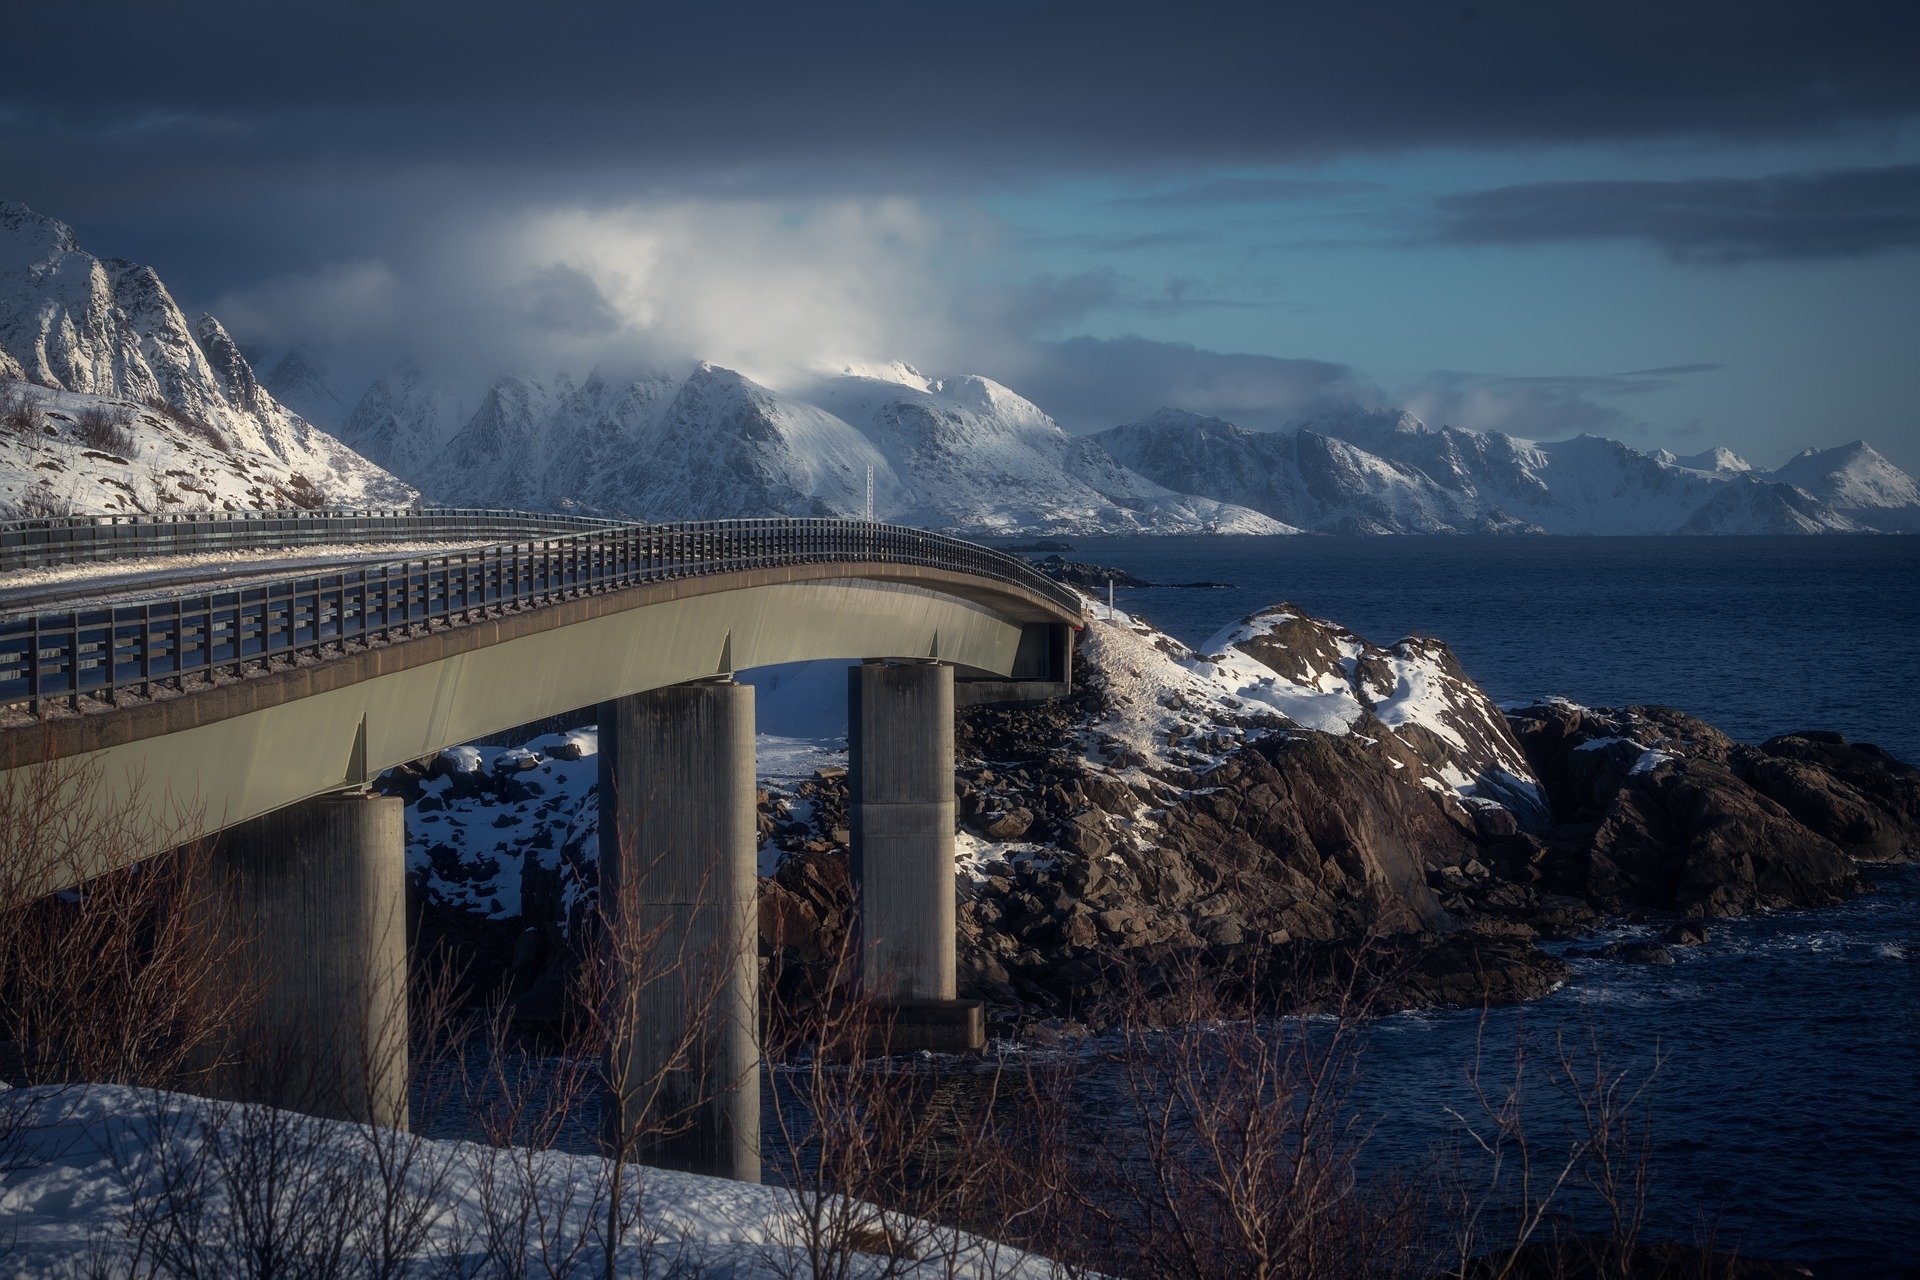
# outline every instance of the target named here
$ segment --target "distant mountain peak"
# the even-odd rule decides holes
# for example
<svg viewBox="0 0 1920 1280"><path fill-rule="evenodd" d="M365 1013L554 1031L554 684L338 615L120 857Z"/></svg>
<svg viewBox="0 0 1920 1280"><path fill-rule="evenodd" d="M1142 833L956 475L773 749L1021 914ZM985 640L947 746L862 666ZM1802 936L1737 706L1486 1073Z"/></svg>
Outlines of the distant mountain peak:
<svg viewBox="0 0 1920 1280"><path fill-rule="evenodd" d="M1725 446L1714 446L1706 450L1692 455L1676 456L1665 450L1658 450L1654 456L1658 459L1662 454L1669 464L1700 471L1728 474L1750 473L1756 469L1743 458Z"/></svg>

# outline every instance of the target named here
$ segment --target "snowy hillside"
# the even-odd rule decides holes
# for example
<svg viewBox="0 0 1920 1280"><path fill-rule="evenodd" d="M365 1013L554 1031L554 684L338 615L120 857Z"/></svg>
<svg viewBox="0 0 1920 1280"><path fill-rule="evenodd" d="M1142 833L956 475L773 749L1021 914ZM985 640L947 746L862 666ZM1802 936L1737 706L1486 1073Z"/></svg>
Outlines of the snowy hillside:
<svg viewBox="0 0 1920 1280"><path fill-rule="evenodd" d="M0 203L0 392L7 399L9 426L0 429L0 504L37 511L286 505L285 491L346 505L411 502L417 492L280 404L263 386L225 329L210 315L191 325L152 269L117 259L100 259L80 249L70 228L16 203ZM116 431L95 431L92 446L80 440L73 429L82 420L108 422Z"/></svg>
<svg viewBox="0 0 1920 1280"><path fill-rule="evenodd" d="M735 371L701 361L693 367L631 379L504 376L468 404L459 389L407 367L375 383L340 421L341 439L445 503L579 510L654 520L785 514L803 516L858 515L865 510L868 470L872 472L874 513L881 519L973 533L1289 533L1289 526L1229 502L1174 492L1122 466L1091 440L1072 438L1038 407L983 377L931 380L899 365L813 378L793 387L767 387ZM303 355L291 365L289 395L314 388L313 361Z"/></svg>
<svg viewBox="0 0 1920 1280"><path fill-rule="evenodd" d="M810 1219L804 1191L626 1164L616 1185L613 1164L596 1155L435 1139L174 1093L107 1085L47 1086L11 1091L0 1114L8 1144L0 1194L0 1277L69 1275L700 1276L763 1280L813 1274L823 1252L843 1280L1035 1280L1058 1273L1049 1263L979 1237L858 1204ZM819 1217L899 1243L900 1257L820 1247Z"/></svg>
<svg viewBox="0 0 1920 1280"><path fill-rule="evenodd" d="M1861 440L1827 450L1807 449L1773 473L1774 478L1795 487L1847 517L1869 527L1920 532L1920 484Z"/></svg>
<svg viewBox="0 0 1920 1280"><path fill-rule="evenodd" d="M1920 491L1911 479L1863 444L1802 456L1772 475L1756 471L1729 450L1718 448L1682 458L1667 452L1645 453L1620 442L1590 434L1550 443L1425 424L1406 412L1351 409L1302 420L1283 433L1253 432L1224 421L1168 410L1093 437L1121 462L1165 486L1242 503L1282 520L1320 532L1541 532L1562 534L1801 533L1920 528Z"/></svg>
<svg viewBox="0 0 1920 1280"><path fill-rule="evenodd" d="M1124 465L1165 486L1241 504L1297 527L1335 533L1484 532L1521 531L1510 518L1487 518L1480 509L1414 468L1376 455L1337 437L1310 429L1287 433L1256 432L1216 418L1163 409L1148 419L1100 433L1092 439Z"/></svg>

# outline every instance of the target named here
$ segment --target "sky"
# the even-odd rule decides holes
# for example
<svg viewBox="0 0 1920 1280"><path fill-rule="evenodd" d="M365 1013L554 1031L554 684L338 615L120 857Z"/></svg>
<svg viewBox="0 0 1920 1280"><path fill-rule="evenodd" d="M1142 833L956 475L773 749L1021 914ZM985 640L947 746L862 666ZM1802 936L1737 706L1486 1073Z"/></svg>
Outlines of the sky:
<svg viewBox="0 0 1920 1280"><path fill-rule="evenodd" d="M133 4L67 0L9 16L9 73L0 79L0 193L72 224L90 251L152 263L188 308L212 310L247 344L311 346L351 385L408 358L465 374L636 369L700 357L776 382L798 369L903 360L935 376L977 372L1009 384L1075 431L1097 430L1171 405L1268 429L1345 402L1408 408L1430 422L1551 439L1588 430L1685 454L1723 443L1767 466L1803 448L1866 438L1909 471L1920 465L1920 5L1352 0L1338 4L743 4L525 3Z"/></svg>

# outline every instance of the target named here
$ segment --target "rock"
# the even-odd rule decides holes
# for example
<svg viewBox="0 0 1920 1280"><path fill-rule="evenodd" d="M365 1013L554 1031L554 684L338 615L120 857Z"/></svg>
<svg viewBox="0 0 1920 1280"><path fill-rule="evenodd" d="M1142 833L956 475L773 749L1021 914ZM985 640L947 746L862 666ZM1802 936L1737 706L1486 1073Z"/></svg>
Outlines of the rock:
<svg viewBox="0 0 1920 1280"><path fill-rule="evenodd" d="M1566 978L1566 965L1524 940L1490 937L1466 931L1414 941L1411 953L1400 960L1400 969L1384 993L1388 1007L1442 1006L1470 1008L1517 1003L1545 995Z"/></svg>
<svg viewBox="0 0 1920 1280"><path fill-rule="evenodd" d="M1656 965L1671 965L1676 962L1667 947L1657 942L1643 941L1610 944L1602 950L1606 958L1633 964Z"/></svg>
<svg viewBox="0 0 1920 1280"><path fill-rule="evenodd" d="M1709 941L1709 933L1705 924L1697 920L1682 920L1671 925L1664 931L1661 941L1669 946L1691 946L1702 945Z"/></svg>
<svg viewBox="0 0 1920 1280"><path fill-rule="evenodd" d="M1884 858L1920 855L1920 771L1872 745L1850 743L1840 734L1806 731L1770 739L1761 745L1756 756L1744 762L1743 774L1751 784L1787 809L1801 823L1854 855Z"/></svg>
<svg viewBox="0 0 1920 1280"><path fill-rule="evenodd" d="M1689 915L1724 916L1771 908L1815 906L1837 902L1859 891L1864 883L1850 858L1835 844L1797 822L1785 809L1746 785L1725 765L1693 758L1654 773L1630 776L1594 833L1589 856L1587 897L1608 911L1649 908Z"/></svg>
<svg viewBox="0 0 1920 1280"><path fill-rule="evenodd" d="M1104 858L1113 848L1112 834L1104 815L1096 811L1087 811L1076 815L1068 821L1055 840L1062 848L1090 860Z"/></svg>
<svg viewBox="0 0 1920 1280"><path fill-rule="evenodd" d="M1034 814L1026 808L1015 808L991 818L980 827L981 833L988 838L999 841L1010 841L1019 839L1026 834L1033 825Z"/></svg>

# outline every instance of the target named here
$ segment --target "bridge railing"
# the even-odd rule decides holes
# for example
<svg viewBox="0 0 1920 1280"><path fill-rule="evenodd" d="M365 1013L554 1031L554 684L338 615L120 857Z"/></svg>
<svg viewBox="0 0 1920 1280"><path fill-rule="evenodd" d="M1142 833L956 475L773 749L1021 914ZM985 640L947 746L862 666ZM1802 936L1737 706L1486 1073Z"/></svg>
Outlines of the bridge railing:
<svg viewBox="0 0 1920 1280"><path fill-rule="evenodd" d="M444 508L394 509L332 508L328 509L81 516L0 523L0 573L107 560L307 546L414 541L528 538L625 527L622 521L488 509Z"/></svg>
<svg viewBox="0 0 1920 1280"><path fill-rule="evenodd" d="M260 674L274 663L316 659L372 644L400 641L431 629L669 579L809 563L882 563L920 565L1008 583L1076 612L1080 598L1016 557L969 542L907 527L848 520L771 518L654 525L617 524L580 533L515 541L149 602L41 613L0 623L0 705L40 716L108 707Z"/></svg>

